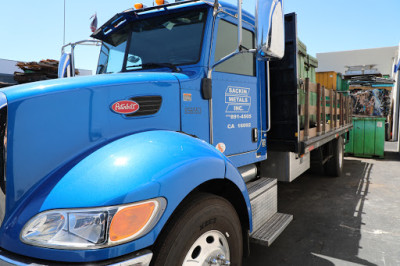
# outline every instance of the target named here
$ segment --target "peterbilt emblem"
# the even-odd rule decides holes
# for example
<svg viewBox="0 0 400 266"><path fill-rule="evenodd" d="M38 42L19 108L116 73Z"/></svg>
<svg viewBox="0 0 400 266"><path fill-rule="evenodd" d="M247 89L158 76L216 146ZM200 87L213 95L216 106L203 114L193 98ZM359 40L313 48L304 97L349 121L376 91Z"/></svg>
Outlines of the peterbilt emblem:
<svg viewBox="0 0 400 266"><path fill-rule="evenodd" d="M111 108L112 110L117 113L122 114L131 114L137 112L139 109L139 105L137 102L128 100L124 100L116 102L111 106Z"/></svg>

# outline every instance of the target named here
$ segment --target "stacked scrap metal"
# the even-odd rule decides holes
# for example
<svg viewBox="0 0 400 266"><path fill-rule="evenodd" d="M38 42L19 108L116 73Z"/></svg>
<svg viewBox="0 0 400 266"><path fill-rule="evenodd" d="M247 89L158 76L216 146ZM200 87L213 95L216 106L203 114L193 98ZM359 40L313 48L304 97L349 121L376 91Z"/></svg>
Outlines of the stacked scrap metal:
<svg viewBox="0 0 400 266"><path fill-rule="evenodd" d="M21 83L25 83L43 80L54 79L58 77L57 73L58 71L58 61L56 60L46 59L48 60L42 60L38 63L39 62L18 62L17 65L23 72L14 72L14 80L21 84Z"/></svg>
<svg viewBox="0 0 400 266"><path fill-rule="evenodd" d="M376 87L386 87L391 88L395 82L393 79L387 78L379 77L372 75L366 75L362 76L356 76L351 78L349 84L352 86L357 86Z"/></svg>
<svg viewBox="0 0 400 266"><path fill-rule="evenodd" d="M14 72L14 80L18 82L19 84L38 81L58 78L58 67L59 61L50 59L45 60L41 60L40 62L18 62L17 65L23 72ZM78 75L80 71L76 70L76 75Z"/></svg>

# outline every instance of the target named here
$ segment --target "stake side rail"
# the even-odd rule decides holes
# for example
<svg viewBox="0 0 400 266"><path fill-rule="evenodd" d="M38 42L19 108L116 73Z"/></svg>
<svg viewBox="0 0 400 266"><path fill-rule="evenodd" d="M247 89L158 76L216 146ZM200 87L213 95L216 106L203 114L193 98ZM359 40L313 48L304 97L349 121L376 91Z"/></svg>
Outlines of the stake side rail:
<svg viewBox="0 0 400 266"><path fill-rule="evenodd" d="M350 118L351 102L349 97L340 92L327 89L319 84L311 83L309 79L307 78L304 85L304 90L300 90L299 112L300 130L299 134L300 150L300 155L309 152L346 133L352 128L352 122Z"/></svg>

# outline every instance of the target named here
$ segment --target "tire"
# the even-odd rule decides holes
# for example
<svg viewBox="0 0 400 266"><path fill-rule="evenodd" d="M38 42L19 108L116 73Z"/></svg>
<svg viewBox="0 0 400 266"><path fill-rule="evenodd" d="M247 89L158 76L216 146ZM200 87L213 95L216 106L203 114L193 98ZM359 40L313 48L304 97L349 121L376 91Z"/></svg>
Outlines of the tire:
<svg viewBox="0 0 400 266"><path fill-rule="evenodd" d="M332 141L332 149L333 157L326 163L324 167L325 169L325 174L332 177L340 177L342 174L343 169L344 153L344 143L343 138L341 135L339 138Z"/></svg>
<svg viewBox="0 0 400 266"><path fill-rule="evenodd" d="M234 208L228 201L221 197L210 194L202 193L190 198L178 211L174 213L174 216L158 239L156 244L153 249L154 255L151 265L157 266L194 265L208 265L209 258L214 258L221 266L225 260L229 261L231 265L241 265L243 251L242 230L239 218Z"/></svg>

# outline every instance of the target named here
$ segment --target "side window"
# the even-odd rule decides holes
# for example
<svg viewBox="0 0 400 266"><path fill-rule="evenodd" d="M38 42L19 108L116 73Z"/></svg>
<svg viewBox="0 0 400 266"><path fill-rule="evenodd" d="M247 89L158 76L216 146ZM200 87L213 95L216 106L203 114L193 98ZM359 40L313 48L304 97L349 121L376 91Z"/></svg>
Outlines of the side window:
<svg viewBox="0 0 400 266"><path fill-rule="evenodd" d="M114 73L121 72L123 66L125 55L127 40L129 34L128 30L121 30L123 31L112 34L107 41L103 41L102 47L100 53L97 71L97 74L110 73Z"/></svg>
<svg viewBox="0 0 400 266"><path fill-rule="evenodd" d="M218 27L217 39L214 57L215 62L216 62L236 49L238 36L237 31L237 25L233 24L221 19L219 22ZM219 72L223 72L237 74L252 76L255 76L255 55L250 53L243 54L237 55L221 64L214 69ZM248 49L254 48L254 35L250 30L243 29L243 40L242 45Z"/></svg>
<svg viewBox="0 0 400 266"><path fill-rule="evenodd" d="M123 65L126 47L126 41L125 41L120 44L116 46L113 46L109 44L103 43L103 45L100 54L99 65L97 71L98 74L107 73L114 73L121 72Z"/></svg>

